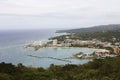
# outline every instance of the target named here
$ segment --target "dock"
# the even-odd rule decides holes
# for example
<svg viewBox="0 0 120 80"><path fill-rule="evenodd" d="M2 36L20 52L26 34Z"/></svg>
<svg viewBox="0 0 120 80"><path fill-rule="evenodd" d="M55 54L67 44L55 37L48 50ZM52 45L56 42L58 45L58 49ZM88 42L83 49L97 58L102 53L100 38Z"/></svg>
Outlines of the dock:
<svg viewBox="0 0 120 80"><path fill-rule="evenodd" d="M70 62L71 64L71 61L63 59L51 57L43 57L31 55L26 55L28 56L37 58L41 59L42 58L46 58L53 59L61 61Z"/></svg>

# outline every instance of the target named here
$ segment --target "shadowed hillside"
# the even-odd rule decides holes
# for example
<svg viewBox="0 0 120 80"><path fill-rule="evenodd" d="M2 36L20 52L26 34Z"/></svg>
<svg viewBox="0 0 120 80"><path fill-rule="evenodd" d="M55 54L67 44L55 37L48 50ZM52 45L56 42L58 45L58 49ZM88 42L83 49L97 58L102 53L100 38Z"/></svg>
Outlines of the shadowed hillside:
<svg viewBox="0 0 120 80"><path fill-rule="evenodd" d="M105 31L116 30L120 29L120 24L111 24L109 25L105 25L95 26L87 28L81 28L77 29L63 30L59 30L56 32L60 33L64 32L71 33L77 33L90 32L96 32Z"/></svg>
<svg viewBox="0 0 120 80"><path fill-rule="evenodd" d="M76 65L68 64L64 66L57 66L53 64L51 64L51 65L48 69L38 68L34 68L26 67L21 64L18 64L18 66L15 66L11 64L5 63L0 63L0 80L120 80L120 56L116 56L118 57L110 58L109 57L105 59L95 59L92 61L88 63L81 65Z"/></svg>

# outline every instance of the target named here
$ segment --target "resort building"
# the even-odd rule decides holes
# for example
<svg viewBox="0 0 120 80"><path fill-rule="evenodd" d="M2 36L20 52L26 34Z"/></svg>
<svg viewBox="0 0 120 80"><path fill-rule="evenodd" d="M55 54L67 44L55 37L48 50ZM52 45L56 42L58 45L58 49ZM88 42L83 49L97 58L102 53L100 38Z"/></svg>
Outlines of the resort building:
<svg viewBox="0 0 120 80"><path fill-rule="evenodd" d="M110 56L110 51L108 50L102 50L94 52L94 55L98 57L105 57Z"/></svg>
<svg viewBox="0 0 120 80"><path fill-rule="evenodd" d="M120 52L120 51L119 47L115 47L114 49L114 53L117 54L119 54Z"/></svg>
<svg viewBox="0 0 120 80"><path fill-rule="evenodd" d="M56 38L54 41L53 39L53 46L57 46L58 41L57 40Z"/></svg>
<svg viewBox="0 0 120 80"><path fill-rule="evenodd" d="M103 45L103 47L111 47L112 45L112 43L106 42L104 42Z"/></svg>
<svg viewBox="0 0 120 80"><path fill-rule="evenodd" d="M32 45L35 46L42 46L43 45L42 41L34 41Z"/></svg>
<svg viewBox="0 0 120 80"><path fill-rule="evenodd" d="M80 40L76 40L71 43L74 45L81 45L79 46L88 45L92 45L96 43L93 41L86 41Z"/></svg>

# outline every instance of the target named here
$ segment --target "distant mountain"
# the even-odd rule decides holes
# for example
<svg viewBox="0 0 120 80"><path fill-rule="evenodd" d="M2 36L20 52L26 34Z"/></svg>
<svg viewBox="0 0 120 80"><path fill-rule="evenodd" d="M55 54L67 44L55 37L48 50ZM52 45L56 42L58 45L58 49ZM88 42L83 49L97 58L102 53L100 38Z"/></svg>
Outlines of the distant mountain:
<svg viewBox="0 0 120 80"><path fill-rule="evenodd" d="M103 25L95 26L87 28L81 28L77 29L63 30L58 30L57 33L64 33L62 32L71 33L78 33L91 32L96 32L107 31L116 30L120 30L120 24L110 24L108 25Z"/></svg>

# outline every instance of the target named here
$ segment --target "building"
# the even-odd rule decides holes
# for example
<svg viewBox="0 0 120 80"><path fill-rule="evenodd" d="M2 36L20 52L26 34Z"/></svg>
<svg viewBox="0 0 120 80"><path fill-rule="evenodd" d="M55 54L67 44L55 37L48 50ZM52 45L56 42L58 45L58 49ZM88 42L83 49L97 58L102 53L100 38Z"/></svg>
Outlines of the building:
<svg viewBox="0 0 120 80"><path fill-rule="evenodd" d="M117 54L119 54L120 52L120 51L119 47L115 47L114 49L114 53Z"/></svg>
<svg viewBox="0 0 120 80"><path fill-rule="evenodd" d="M82 46L87 45L92 45L96 43L93 41L88 41L90 40L86 41L80 40L76 40L71 43L74 45L78 45Z"/></svg>
<svg viewBox="0 0 120 80"><path fill-rule="evenodd" d="M95 56L100 57L105 57L110 56L110 51L108 50L97 50L99 51L95 51L94 54Z"/></svg>
<svg viewBox="0 0 120 80"><path fill-rule="evenodd" d="M117 43L116 41L115 46L120 46L120 43L118 41Z"/></svg>
<svg viewBox="0 0 120 80"><path fill-rule="evenodd" d="M57 46L58 41L57 40L56 38L54 41L53 39L53 46Z"/></svg>
<svg viewBox="0 0 120 80"><path fill-rule="evenodd" d="M103 47L111 47L112 45L112 43L106 42L104 42L103 45Z"/></svg>
<svg viewBox="0 0 120 80"><path fill-rule="evenodd" d="M35 46L42 46L42 44L43 46L42 41L34 41L32 45Z"/></svg>
<svg viewBox="0 0 120 80"><path fill-rule="evenodd" d="M71 43L65 43L64 46L66 47L70 47L71 45Z"/></svg>

